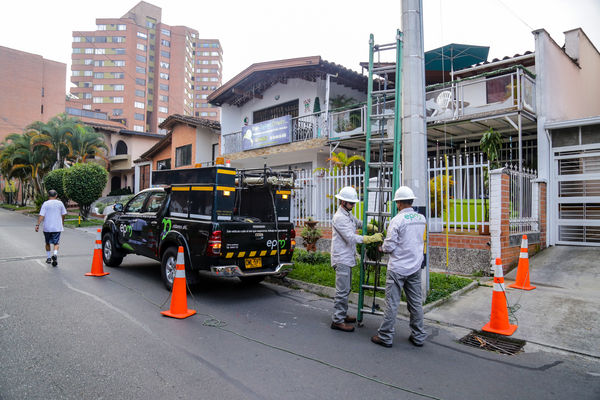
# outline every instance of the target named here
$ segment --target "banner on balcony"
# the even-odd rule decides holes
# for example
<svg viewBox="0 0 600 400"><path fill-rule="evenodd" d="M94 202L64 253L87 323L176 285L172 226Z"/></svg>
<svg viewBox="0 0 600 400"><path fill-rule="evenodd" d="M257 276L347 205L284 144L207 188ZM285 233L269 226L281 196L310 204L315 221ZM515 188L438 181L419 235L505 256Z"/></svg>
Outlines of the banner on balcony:
<svg viewBox="0 0 600 400"><path fill-rule="evenodd" d="M255 124L242 127L242 150L248 150L288 143L291 141L291 116L287 115L288 116L281 117Z"/></svg>

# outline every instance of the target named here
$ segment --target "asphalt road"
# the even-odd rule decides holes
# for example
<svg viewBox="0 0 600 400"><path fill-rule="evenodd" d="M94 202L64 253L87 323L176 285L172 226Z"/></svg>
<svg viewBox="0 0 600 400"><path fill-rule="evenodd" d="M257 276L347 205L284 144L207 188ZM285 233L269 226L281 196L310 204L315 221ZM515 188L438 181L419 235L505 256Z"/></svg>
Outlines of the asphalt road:
<svg viewBox="0 0 600 400"><path fill-rule="evenodd" d="M0 209L0 399L365 399L475 399L600 399L600 362L568 355L541 351L505 356L458 344L456 339L465 332L450 326L427 325L430 336L423 348L415 348L406 339L409 333L406 319L398 321L394 347L387 349L372 344L368 339L376 332L379 317L366 316L365 326L352 334L330 330L331 300L267 283L246 287L236 280L206 278L188 299L188 306L197 310L198 314L182 321L164 317L159 312L168 308L169 293L163 288L157 262L129 255L120 268L104 268L111 274L101 278L83 276L90 268L95 236L80 230L67 229L62 235L58 268L46 265L42 234L34 232L34 218Z"/></svg>

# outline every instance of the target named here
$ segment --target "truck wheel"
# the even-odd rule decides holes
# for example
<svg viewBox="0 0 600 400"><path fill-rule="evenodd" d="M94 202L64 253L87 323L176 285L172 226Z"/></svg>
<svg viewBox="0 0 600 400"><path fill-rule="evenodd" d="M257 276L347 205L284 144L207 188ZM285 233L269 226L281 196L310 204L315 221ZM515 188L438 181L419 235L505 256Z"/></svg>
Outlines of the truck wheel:
<svg viewBox="0 0 600 400"><path fill-rule="evenodd" d="M104 235L102 242L102 253L104 264L111 267L117 267L121 264L123 260L123 256L122 256L117 252L112 235L108 233Z"/></svg>
<svg viewBox="0 0 600 400"><path fill-rule="evenodd" d="M256 276L241 276L237 277L241 280L242 283L250 285L254 285L258 284L264 280L265 279L265 275L258 275Z"/></svg>
<svg viewBox="0 0 600 400"><path fill-rule="evenodd" d="M173 247L169 247L163 254L162 258L161 267L161 276L164 284L167 290L172 290L172 288L176 271L177 253L177 248Z"/></svg>

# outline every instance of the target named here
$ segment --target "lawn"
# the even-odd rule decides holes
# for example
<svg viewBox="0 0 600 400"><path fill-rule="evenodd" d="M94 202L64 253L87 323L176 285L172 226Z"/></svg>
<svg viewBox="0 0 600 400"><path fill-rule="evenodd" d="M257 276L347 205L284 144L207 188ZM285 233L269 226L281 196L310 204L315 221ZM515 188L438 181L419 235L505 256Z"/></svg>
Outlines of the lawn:
<svg viewBox="0 0 600 400"><path fill-rule="evenodd" d="M321 252L309 253L302 249L298 249L293 253L294 269L289 273L288 277L305 282L317 284L330 287L335 287L335 272L331 266L329 260L329 254ZM430 272L430 291L426 299L424 304L430 303L447 296L453 292L466 286L473 281L467 278ZM352 292L358 293L359 289L360 270L354 267L352 277ZM385 287L385 267L383 267L378 282L381 287ZM368 282L372 284L374 277L374 272L370 273ZM384 297L383 292L378 292L377 297ZM368 290L365 295L373 295Z"/></svg>
<svg viewBox="0 0 600 400"><path fill-rule="evenodd" d="M33 206L22 206L11 204L0 204L0 208L2 208L14 211L35 211L36 208Z"/></svg>
<svg viewBox="0 0 600 400"><path fill-rule="evenodd" d="M98 226L102 226L102 225L104 221L101 219L93 219L91 218L86 221L86 220L81 219L81 222L79 223L77 216L69 215L68 214L65 220L64 225L70 227L83 227Z"/></svg>

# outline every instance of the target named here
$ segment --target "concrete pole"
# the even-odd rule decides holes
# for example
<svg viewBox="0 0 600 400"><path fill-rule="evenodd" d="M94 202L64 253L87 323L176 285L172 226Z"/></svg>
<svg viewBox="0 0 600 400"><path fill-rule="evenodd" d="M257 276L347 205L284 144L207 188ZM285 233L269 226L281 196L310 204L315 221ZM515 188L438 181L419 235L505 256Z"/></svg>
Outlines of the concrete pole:
<svg viewBox="0 0 600 400"><path fill-rule="evenodd" d="M427 216L428 192L427 153L425 99L425 83L422 0L402 0L402 29L404 38L402 60L402 80L403 84L402 107L403 122L402 129L402 175L403 185L409 186L417 196L412 206L420 213ZM429 251L426 253L426 268L422 270L422 292L424 301L429 291Z"/></svg>
<svg viewBox="0 0 600 400"><path fill-rule="evenodd" d="M402 134L402 148L403 152L402 161L402 176L403 184L409 186L415 192L416 198L414 205L419 207L419 211L426 215L424 208L427 204L427 185L428 181L426 165L427 151L425 105L425 86L424 53L422 18L422 0L402 0L402 27L404 35L404 43L402 64L403 70L402 74L403 80L402 112L403 116Z"/></svg>

